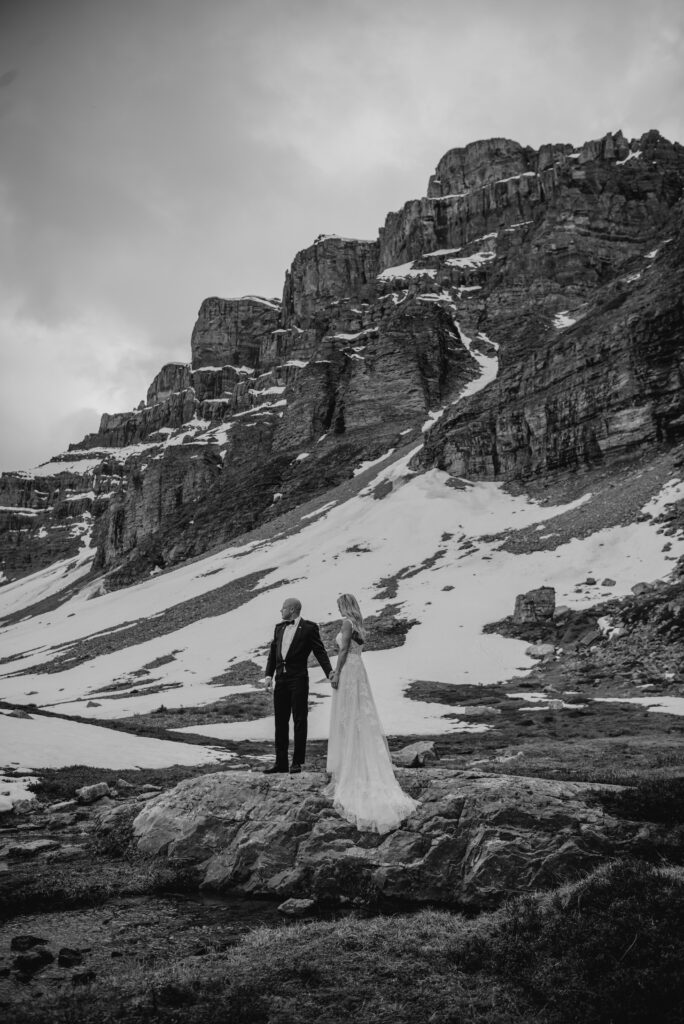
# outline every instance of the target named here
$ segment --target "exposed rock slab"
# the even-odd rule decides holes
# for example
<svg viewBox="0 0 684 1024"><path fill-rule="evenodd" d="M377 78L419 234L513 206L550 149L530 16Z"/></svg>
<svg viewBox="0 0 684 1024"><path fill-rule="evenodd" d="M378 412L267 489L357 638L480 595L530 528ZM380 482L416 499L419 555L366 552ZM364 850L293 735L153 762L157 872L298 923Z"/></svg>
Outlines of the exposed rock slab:
<svg viewBox="0 0 684 1024"><path fill-rule="evenodd" d="M619 850L623 854L640 841L638 825L612 818L588 799L589 784L467 773L433 769L397 771L403 788L421 802L417 811L396 831L386 836L358 832L337 815L323 791L326 779L320 774L268 778L249 772L224 772L184 781L173 790L150 802L135 819L134 830L141 851L193 867L204 888L269 896L326 899L376 896L414 901L434 901L451 905L483 906L496 903L502 896L552 886L577 875Z"/></svg>

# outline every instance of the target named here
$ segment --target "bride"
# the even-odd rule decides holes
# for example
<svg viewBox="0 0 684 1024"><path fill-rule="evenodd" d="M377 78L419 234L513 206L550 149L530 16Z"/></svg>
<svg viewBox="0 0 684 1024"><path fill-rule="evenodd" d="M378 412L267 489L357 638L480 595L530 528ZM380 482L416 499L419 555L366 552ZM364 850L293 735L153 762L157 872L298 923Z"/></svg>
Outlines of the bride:
<svg viewBox="0 0 684 1024"><path fill-rule="evenodd" d="M341 629L336 639L339 649L337 664L330 678L333 688L327 769L333 778L325 793L333 798L335 809L358 829L383 834L394 829L416 809L418 803L403 792L395 777L388 747L370 687L361 652L365 637L362 615L356 599L352 594L342 594L337 603L342 619Z"/></svg>

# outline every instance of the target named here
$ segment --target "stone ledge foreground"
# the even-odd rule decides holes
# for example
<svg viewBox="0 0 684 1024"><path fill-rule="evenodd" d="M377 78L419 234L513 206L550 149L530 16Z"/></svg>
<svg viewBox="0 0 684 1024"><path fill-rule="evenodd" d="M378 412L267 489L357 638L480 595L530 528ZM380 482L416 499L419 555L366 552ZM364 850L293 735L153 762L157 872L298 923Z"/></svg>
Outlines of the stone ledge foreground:
<svg viewBox="0 0 684 1024"><path fill-rule="evenodd" d="M227 771L186 780L170 791L149 802L133 823L140 852L164 857L195 870L202 889L275 897L309 896L319 900L382 898L476 908L495 905L504 896L555 886L579 876L609 857L638 852L649 842L650 831L641 824L610 817L589 795L598 788L595 784L429 769L396 771L403 789L422 803L401 829L384 836L360 832L338 816L323 793L325 775L313 773L268 777L247 771Z"/></svg>

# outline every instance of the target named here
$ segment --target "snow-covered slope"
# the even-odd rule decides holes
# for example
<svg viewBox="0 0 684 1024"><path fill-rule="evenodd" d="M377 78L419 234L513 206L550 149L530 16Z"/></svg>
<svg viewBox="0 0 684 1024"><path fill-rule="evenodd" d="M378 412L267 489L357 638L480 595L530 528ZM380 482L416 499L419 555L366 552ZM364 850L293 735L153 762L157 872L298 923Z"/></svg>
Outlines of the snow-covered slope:
<svg viewBox="0 0 684 1024"><path fill-rule="evenodd" d="M517 594L540 584L556 587L557 603L575 607L595 603L604 590L576 586L588 576L615 578L612 595L627 594L634 583L666 576L684 548L684 539L672 538L670 551L663 552L663 538L650 520L609 528L551 549L518 554L505 550L496 534L537 524L591 501L591 494L561 509L509 494L495 482L453 486L453 479L441 471L410 472L411 451L383 468L356 494L343 501L322 500L318 514L301 517L299 531L224 550L130 588L96 597L91 584L56 609L0 630L0 697L17 705L34 704L61 714L104 720L151 712L163 702L166 708L203 706L223 696L253 690L252 684L223 686L211 681L242 661L265 663L265 653L284 594L300 597L304 616L325 623L337 619L336 598L342 591L356 594L366 615L378 614L390 601L403 619L418 620L401 647L368 653L365 658L388 735L432 735L459 730L483 730L487 725L451 717L459 709L406 698L406 690L415 679L486 686L524 673L531 665L524 643L481 632L484 625L510 614ZM126 748L125 754L97 741L95 731L114 737L108 730L79 723L29 722L0 717L5 762L29 768L67 763L120 764L199 763L217 755L208 748L163 741L115 736ZM213 611L175 629L168 625L169 608L215 597L253 573L255 582L236 607L222 613ZM274 722L269 718L192 727L188 731L231 740L271 740ZM310 735L314 740L327 736L330 688L318 669L312 673ZM134 642L57 671L48 671L50 664L87 643L129 634ZM41 587L30 577L0 593L0 615L16 610L24 589L27 605ZM684 482L672 478L647 507L653 515L684 494ZM158 661L147 689L140 670ZM397 596L388 597L388 579L393 578ZM83 567L75 564L63 578L80 573ZM146 636L130 627L144 622ZM116 693L101 691L117 683Z"/></svg>

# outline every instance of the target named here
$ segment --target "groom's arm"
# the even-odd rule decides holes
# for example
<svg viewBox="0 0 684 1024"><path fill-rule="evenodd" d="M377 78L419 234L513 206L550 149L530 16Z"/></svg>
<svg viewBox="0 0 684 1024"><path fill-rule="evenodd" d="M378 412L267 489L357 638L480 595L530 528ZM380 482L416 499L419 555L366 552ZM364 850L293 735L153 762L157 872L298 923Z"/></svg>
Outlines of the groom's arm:
<svg viewBox="0 0 684 1024"><path fill-rule="evenodd" d="M318 625L315 623L311 623L311 650L326 676L329 677L332 672L332 667L326 651L321 639Z"/></svg>
<svg viewBox="0 0 684 1024"><path fill-rule="evenodd" d="M274 632L274 636L271 642L269 652L265 674L265 678L272 678L274 674L276 665L276 632Z"/></svg>

